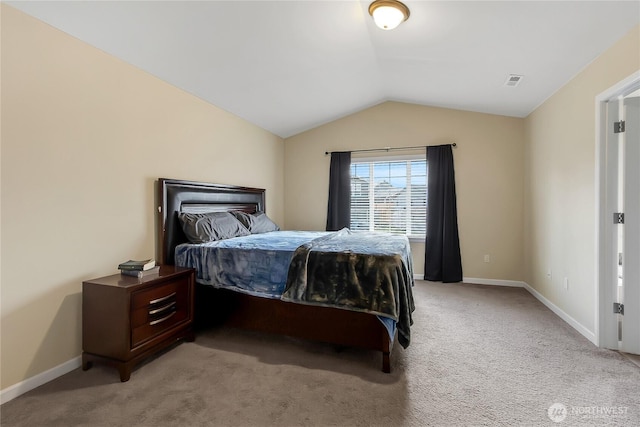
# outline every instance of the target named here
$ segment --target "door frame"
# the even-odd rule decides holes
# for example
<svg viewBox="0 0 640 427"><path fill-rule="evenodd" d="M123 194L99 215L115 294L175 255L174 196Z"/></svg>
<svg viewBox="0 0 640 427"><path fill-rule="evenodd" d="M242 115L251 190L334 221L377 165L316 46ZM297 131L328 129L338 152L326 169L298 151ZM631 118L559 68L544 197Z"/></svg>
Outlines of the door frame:
<svg viewBox="0 0 640 427"><path fill-rule="evenodd" d="M607 212L607 163L606 149L607 127L605 122L606 118L606 103L611 99L622 94L634 86L640 84L640 69L596 96L595 102L596 160L596 252L595 275L596 281L595 294L595 338L599 347L618 349L617 316L613 312L613 304L614 300L613 287L610 283L611 275L611 266L607 264L609 251L606 235L609 223L612 219L611 214Z"/></svg>

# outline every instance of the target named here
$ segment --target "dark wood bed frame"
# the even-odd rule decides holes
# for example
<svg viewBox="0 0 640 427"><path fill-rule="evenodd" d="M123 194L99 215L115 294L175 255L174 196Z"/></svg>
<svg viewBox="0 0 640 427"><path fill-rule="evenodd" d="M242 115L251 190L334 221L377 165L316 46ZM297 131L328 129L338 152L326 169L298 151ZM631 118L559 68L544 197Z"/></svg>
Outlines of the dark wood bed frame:
<svg viewBox="0 0 640 427"><path fill-rule="evenodd" d="M210 286L196 285L196 319L207 319L207 312L217 311L221 307L225 308L225 324L234 327L284 335L342 346L363 348L382 352L382 372L390 373L390 354L393 344L386 329L375 315L340 309L299 304L252 296L241 293L216 289ZM174 265L174 247L187 241L178 220L178 212L214 212L240 210L251 213L265 211L265 189L242 187L160 178L158 182L159 199L158 214L158 258L162 264ZM218 309L211 309L208 303L214 303Z"/></svg>

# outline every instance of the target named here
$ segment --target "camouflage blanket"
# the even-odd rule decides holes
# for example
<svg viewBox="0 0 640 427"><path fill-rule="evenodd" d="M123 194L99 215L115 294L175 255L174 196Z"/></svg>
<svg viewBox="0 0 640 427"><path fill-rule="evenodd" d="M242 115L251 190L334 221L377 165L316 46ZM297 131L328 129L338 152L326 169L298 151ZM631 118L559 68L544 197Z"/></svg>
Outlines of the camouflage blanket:
<svg viewBox="0 0 640 427"><path fill-rule="evenodd" d="M410 327L412 323L412 313L415 309L412 290L414 284L410 246L406 236L368 232L352 232L348 229L344 229L315 239L298 247L293 256L289 269L283 300L305 304L335 307L374 314L396 320L399 342L405 349L410 343Z"/></svg>

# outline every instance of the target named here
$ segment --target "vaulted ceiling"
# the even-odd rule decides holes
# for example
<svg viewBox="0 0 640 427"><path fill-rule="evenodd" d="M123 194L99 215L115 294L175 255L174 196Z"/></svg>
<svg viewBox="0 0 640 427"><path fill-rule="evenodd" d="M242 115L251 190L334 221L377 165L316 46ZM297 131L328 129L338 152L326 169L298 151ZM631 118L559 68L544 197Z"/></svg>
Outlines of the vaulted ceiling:
<svg viewBox="0 0 640 427"><path fill-rule="evenodd" d="M404 1L411 11L410 19L392 32L376 28L367 10L370 1L297 1L84 1L6 2L17 8L65 32L284 138L387 100L520 117L531 112L640 21L640 1ZM511 73L524 76L517 87L503 85Z"/></svg>

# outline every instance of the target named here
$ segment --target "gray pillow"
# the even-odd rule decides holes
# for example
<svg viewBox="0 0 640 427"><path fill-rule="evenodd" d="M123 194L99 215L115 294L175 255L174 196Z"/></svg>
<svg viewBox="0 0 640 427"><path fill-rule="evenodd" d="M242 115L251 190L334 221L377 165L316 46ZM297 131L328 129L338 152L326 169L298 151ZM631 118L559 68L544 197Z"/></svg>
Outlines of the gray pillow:
<svg viewBox="0 0 640 427"><path fill-rule="evenodd" d="M254 219L253 220L253 215L250 214L242 211L232 211L230 212L247 230L251 231L251 227L253 223Z"/></svg>
<svg viewBox="0 0 640 427"><path fill-rule="evenodd" d="M235 237L246 236L251 234L234 216L227 212L199 213L181 213L177 214L183 230L190 243L203 243L231 238Z"/></svg>
<svg viewBox="0 0 640 427"><path fill-rule="evenodd" d="M256 234L274 231L279 231L280 227L269 218L265 213L261 212L253 214L249 214L241 211L233 211L232 213L245 228L249 230L252 234Z"/></svg>
<svg viewBox="0 0 640 427"><path fill-rule="evenodd" d="M264 213L258 213L254 215L254 222L250 231L253 234L269 232L274 231L279 231L280 227L275 223Z"/></svg>

